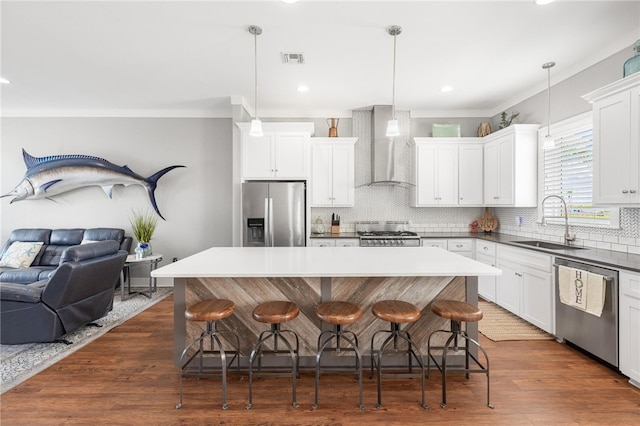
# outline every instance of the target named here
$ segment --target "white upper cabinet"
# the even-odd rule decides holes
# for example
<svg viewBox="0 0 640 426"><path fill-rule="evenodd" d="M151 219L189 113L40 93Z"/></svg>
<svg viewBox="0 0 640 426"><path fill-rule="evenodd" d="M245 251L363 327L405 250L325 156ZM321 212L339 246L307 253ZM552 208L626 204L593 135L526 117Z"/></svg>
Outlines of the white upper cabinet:
<svg viewBox="0 0 640 426"><path fill-rule="evenodd" d="M458 148L458 205L483 205L483 148L482 144L472 143L474 144L460 144Z"/></svg>
<svg viewBox="0 0 640 426"><path fill-rule="evenodd" d="M638 164L640 163L640 73L622 79L584 96L585 99L593 103L593 200L595 204L612 205L640 205L640 176Z"/></svg>
<svg viewBox="0 0 640 426"><path fill-rule="evenodd" d="M311 189L311 203L312 207L325 206L332 206L349 207L354 205L355 199L355 166L354 159L356 138L341 138L312 138L311 149L312 164L310 185Z"/></svg>
<svg viewBox="0 0 640 426"><path fill-rule="evenodd" d="M412 158L412 176L415 186L411 192L409 204L413 207L438 206L452 206L478 204L482 204L482 146L478 138L433 138L415 137Z"/></svg>
<svg viewBox="0 0 640 426"><path fill-rule="evenodd" d="M249 136L249 123L237 123L242 133L242 179L307 179L309 175L309 141L314 129L313 123L263 123L263 130L264 136L260 137Z"/></svg>
<svg viewBox="0 0 640 426"><path fill-rule="evenodd" d="M539 124L515 124L483 138L484 144L484 204L491 206L502 206L535 207L537 202L537 131Z"/></svg>

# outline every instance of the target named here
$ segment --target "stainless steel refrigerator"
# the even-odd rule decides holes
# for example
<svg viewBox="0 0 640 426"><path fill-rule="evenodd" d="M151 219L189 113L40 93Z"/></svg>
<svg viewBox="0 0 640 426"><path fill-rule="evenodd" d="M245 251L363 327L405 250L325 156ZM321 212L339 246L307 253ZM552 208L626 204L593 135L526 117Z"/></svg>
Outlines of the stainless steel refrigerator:
<svg viewBox="0 0 640 426"><path fill-rule="evenodd" d="M275 247L306 246L306 193L305 182L292 182L257 181L242 183L243 235L243 247Z"/></svg>

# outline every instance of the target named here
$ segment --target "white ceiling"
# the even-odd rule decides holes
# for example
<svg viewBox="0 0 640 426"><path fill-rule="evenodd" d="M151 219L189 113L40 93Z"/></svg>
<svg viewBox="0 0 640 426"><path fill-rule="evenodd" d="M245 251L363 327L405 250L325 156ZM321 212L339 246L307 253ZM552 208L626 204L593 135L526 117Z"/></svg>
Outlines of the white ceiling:
<svg viewBox="0 0 640 426"><path fill-rule="evenodd" d="M404 29L397 39L396 108L411 110L412 116L491 116L546 88L546 72L540 65L553 60L552 84L628 47L640 37L640 1L581 1L559 0L547 6L535 6L533 0L489 1L356 1L299 0L298 4L286 4L278 0L246 1L1 1L1 52L0 75L13 83L1 85L2 115L159 116L230 116L230 104L244 99L251 113L254 103L254 39L247 29L252 23L261 26L264 33L258 37L258 114L262 117L312 117L351 116L350 110L391 103L392 87L393 39L385 29L395 23ZM305 65L286 65L281 63L280 52L305 53ZM309 86L307 94L295 91L299 83ZM452 85L453 92L440 93L441 86Z"/></svg>

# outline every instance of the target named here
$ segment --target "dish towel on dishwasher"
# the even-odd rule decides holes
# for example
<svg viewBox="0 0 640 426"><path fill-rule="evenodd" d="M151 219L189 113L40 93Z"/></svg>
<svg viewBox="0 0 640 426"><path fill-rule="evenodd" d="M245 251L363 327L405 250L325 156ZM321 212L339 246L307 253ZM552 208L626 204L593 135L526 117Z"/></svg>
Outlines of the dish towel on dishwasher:
<svg viewBox="0 0 640 426"><path fill-rule="evenodd" d="M579 269L562 266L559 266L559 293L561 302L568 305L599 317L601 316L605 301L606 282L604 276Z"/></svg>

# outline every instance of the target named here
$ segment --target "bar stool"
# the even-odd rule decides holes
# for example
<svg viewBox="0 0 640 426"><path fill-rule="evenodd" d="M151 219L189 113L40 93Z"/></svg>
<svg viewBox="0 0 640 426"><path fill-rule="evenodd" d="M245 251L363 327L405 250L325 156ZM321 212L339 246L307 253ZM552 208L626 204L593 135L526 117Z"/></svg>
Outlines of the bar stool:
<svg viewBox="0 0 640 426"><path fill-rule="evenodd" d="M430 369L431 358L442 375L442 400L441 407L446 408L446 376L448 371L452 371L465 372L466 378L469 379L469 373L482 373L486 375L487 379L487 407L494 408L490 401L489 359L486 352L477 341L468 336L465 330L462 330L461 322L476 322L482 319L483 315L482 311L478 308L465 302L452 300L437 300L432 303L431 309L433 313L443 318L451 320L451 330L436 330L429 335L428 342L428 372ZM447 367L447 355L451 345L453 342L453 350L458 352L458 339L463 339L465 343L463 350L465 354L465 367ZM443 332L451 334L444 346L437 346L431 347L431 339L434 334ZM469 351L470 343L473 344L482 352L485 359L486 367ZM431 352L432 349L439 350L443 350L441 363L439 366L437 361ZM469 361L470 357L475 363L478 368L470 368Z"/></svg>
<svg viewBox="0 0 640 426"><path fill-rule="evenodd" d="M422 357L415 344L411 339L409 333L400 329L400 324L408 323L412 323L418 320L421 315L420 311L412 304L407 302L394 300L386 300L375 303L372 307L372 313L378 318L390 322L391 326L390 330L379 330L374 333L371 340L371 376L373 376L374 365L377 369L377 379L378 401L376 407L382 408L381 395L381 382L383 377L410 378L421 377L421 406L425 409L429 408L425 402L425 368ZM408 358L409 372L400 374L382 374L382 366L383 356L386 351L391 352L398 353L398 340L403 340L407 343L408 347L406 351ZM377 352L377 363L374 354L374 339L378 333L390 333ZM413 373L412 359L415 358L420 368L420 373ZM386 349L392 343L393 343L393 349Z"/></svg>
<svg viewBox="0 0 640 426"><path fill-rule="evenodd" d="M221 372L222 384L222 409L227 410L227 370L236 360L238 378L240 379L239 350L239 336L231 330L217 330L216 321L229 317L235 311L235 304L231 301L223 299L206 299L188 307L185 312L185 318L190 321L206 321L206 330L201 335L186 346L181 355L180 362L180 379L179 384L180 400L175 409L183 407L183 388L182 381L183 377L217 377ZM235 339L236 345L234 352L225 350L218 335L227 335ZM204 355L216 355L220 357L220 367L204 367ZM190 372L190 363L198 356L199 363L196 374ZM198 343L198 349L185 361L188 351ZM204 340L209 337L209 350L204 350ZM227 364L226 359L226 354L233 354L231 359ZM214 349L216 344L219 349Z"/></svg>
<svg viewBox="0 0 640 426"><path fill-rule="evenodd" d="M347 350L355 352L356 359L356 363L355 367L358 378L359 390L359 398L358 402L360 410L364 410L364 405L362 399L362 365L361 354L358 348L358 340L356 334L351 331L343 331L342 326L354 323L362 317L362 311L359 306L349 302L333 301L320 304L316 309L316 315L322 322L335 325L332 330L325 330L318 336L318 351L316 355L315 398L312 408L314 411L318 406L318 391L321 367L320 366L322 354L326 351L330 351L338 353ZM341 340L347 343L348 347L341 347ZM335 339L335 347L330 347L330 345ZM334 366L333 370L338 371Z"/></svg>
<svg viewBox="0 0 640 426"><path fill-rule="evenodd" d="M258 341L254 346L250 355L249 362L249 399L246 409L250 409L252 405L253 362L258 358L258 375L266 375L284 377L290 374L292 378L292 404L294 408L298 408L296 397L296 380L299 368L299 340L297 334L290 330L282 330L280 324L294 319L299 315L299 308L295 303L288 301L271 301L260 304L253 310L252 315L255 320L262 323L267 323L271 325L270 330L263 331L260 335ZM276 355L280 353L288 353L291 357L291 373L286 373L274 372L262 373L262 358L265 353ZM262 345L270 339L273 339L273 350L263 350ZM291 334L295 339L295 347L288 341L284 334ZM282 340L287 348L286 350L278 350L278 340ZM276 366L271 370L283 370Z"/></svg>

